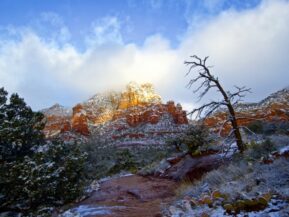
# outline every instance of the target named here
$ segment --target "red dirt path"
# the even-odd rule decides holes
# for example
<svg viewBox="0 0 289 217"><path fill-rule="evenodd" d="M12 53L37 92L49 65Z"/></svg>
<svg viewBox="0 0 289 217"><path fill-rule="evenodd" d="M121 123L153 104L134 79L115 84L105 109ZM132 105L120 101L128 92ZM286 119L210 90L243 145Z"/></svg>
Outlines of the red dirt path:
<svg viewBox="0 0 289 217"><path fill-rule="evenodd" d="M167 179L163 179L152 177L144 177L133 175L129 176L117 178L103 182L100 186L100 190L93 193L93 195L77 205L92 205L117 206L122 207L117 209L112 209L113 214L107 215L89 215L91 216L128 217L154 217L161 216L161 211L162 207L170 202L174 199L175 194L175 190L177 186L176 182Z"/></svg>

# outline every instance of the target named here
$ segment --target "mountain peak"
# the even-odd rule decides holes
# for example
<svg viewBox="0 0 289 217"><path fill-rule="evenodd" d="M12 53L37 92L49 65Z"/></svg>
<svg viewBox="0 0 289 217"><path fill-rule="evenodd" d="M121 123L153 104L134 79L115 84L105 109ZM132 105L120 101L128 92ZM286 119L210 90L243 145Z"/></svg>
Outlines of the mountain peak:
<svg viewBox="0 0 289 217"><path fill-rule="evenodd" d="M266 105L279 103L288 104L289 98L289 86L287 87L282 89L278 91L271 94L260 102L259 104L264 106Z"/></svg>
<svg viewBox="0 0 289 217"><path fill-rule="evenodd" d="M72 114L72 110L71 108L67 108L57 103L54 104L54 105L46 109L41 110L41 112L45 114L47 116L55 115L56 116L70 116Z"/></svg>
<svg viewBox="0 0 289 217"><path fill-rule="evenodd" d="M151 83L147 83L139 84L135 82L130 82L126 87L126 88L121 94L120 102L118 108L121 109L126 109L135 106L140 106L150 104L158 104L162 102L161 97L157 94L156 94L153 86Z"/></svg>
<svg viewBox="0 0 289 217"><path fill-rule="evenodd" d="M48 119L45 130L47 136L54 135L58 133L69 131L79 133L83 135L88 135L96 128L106 125L110 125L113 129L118 126L123 125L124 128L129 130L132 127L147 125L152 125L156 126L159 122L160 127L164 127L171 126L173 132L179 125L187 125L187 121L186 112L182 110L181 105L176 105L173 101L163 104L160 96L156 94L152 84L148 83L139 84L135 82L129 82L122 92L111 91L100 93L95 95L86 101L78 104L71 109L70 117L67 117L64 107L58 104L55 105L50 108L42 111ZM109 133L112 129L108 129ZM66 117L61 117L62 115Z"/></svg>

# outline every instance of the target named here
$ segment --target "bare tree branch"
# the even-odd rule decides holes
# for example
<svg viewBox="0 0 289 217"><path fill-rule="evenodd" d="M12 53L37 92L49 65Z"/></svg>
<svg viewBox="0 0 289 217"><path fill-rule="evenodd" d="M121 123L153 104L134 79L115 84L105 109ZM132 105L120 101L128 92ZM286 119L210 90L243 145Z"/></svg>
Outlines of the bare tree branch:
<svg viewBox="0 0 289 217"><path fill-rule="evenodd" d="M207 61L209 57L208 56L203 59L195 55L191 56L192 61L187 61L183 62L189 67L188 73L187 71L186 76L196 69L197 77L191 79L186 87L191 88L196 82L202 81L193 92L195 93L200 92L199 97L199 101L212 89L216 89L216 91L220 92L224 100L219 102L212 101L197 108L192 111L188 115L192 114L196 114L196 118L202 118L202 114L204 119L210 116L219 108L223 106L227 107L229 114L229 119L225 121L225 123L221 125L223 129L226 123L231 123L232 128L232 132L228 133L230 137L233 133L239 150L243 152L245 148L238 125L234 107L236 105L242 100L246 93L250 92L250 88L242 87L235 86L236 91L232 93L224 90L217 77L211 74L210 69L208 69L212 67L206 65Z"/></svg>
<svg viewBox="0 0 289 217"><path fill-rule="evenodd" d="M239 127L247 130L247 131L254 135L256 134L247 127L245 126L241 126Z"/></svg>
<svg viewBox="0 0 289 217"><path fill-rule="evenodd" d="M218 136L220 137L221 136L221 132L223 131L225 125L230 122L230 119L226 119L226 120L222 122L220 127L219 128Z"/></svg>

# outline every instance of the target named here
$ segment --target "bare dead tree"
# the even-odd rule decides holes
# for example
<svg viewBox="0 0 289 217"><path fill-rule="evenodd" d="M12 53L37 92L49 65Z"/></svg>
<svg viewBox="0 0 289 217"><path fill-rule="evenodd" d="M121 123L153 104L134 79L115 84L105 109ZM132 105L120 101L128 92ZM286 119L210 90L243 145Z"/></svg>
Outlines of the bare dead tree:
<svg viewBox="0 0 289 217"><path fill-rule="evenodd" d="M188 86L190 89L194 84L198 83L197 87L193 93L200 92L199 99L201 99L207 94L210 89L215 88L220 92L222 96L222 100L218 101L212 101L203 105L200 107L193 110L190 114L196 114L197 118L201 118L205 119L215 112L219 108L223 107L227 108L228 112L228 119L225 120L222 125L223 126L228 123L231 123L232 129L228 136L233 135L240 153L245 150L245 145L243 142L242 138L238 124L234 106L238 104L246 94L248 92L250 92L250 88L242 87L235 86L236 91L232 93L229 91L224 90L224 89L217 77L210 73L210 66L207 66L206 62L208 58L207 56L203 59L195 55L190 57L193 59L190 61L185 61L185 64L189 66L189 69L186 75L188 75L193 71L197 70L197 76L189 81ZM201 116L204 115L204 117Z"/></svg>

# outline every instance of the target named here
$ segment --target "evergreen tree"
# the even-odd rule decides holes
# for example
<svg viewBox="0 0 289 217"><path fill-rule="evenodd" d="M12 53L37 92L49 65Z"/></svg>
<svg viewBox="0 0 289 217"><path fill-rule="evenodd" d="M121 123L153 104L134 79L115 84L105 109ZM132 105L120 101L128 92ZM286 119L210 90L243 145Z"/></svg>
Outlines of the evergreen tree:
<svg viewBox="0 0 289 217"><path fill-rule="evenodd" d="M83 167L86 156L86 152L81 152L76 144L66 144L62 141L45 141L43 131L44 125L43 114L34 111L16 94L12 94L8 102L7 97L8 93L2 87L0 90L0 186L0 212L11 211L16 211L24 214L28 214L42 206L57 206L73 200L81 194L84 182Z"/></svg>
<svg viewBox="0 0 289 217"><path fill-rule="evenodd" d="M32 153L31 147L39 144L43 142L44 136L42 130L44 126L43 118L43 114L37 112L33 112L31 108L27 106L23 99L18 96L18 94L12 94L10 98L9 103L7 103L7 93L2 87L0 90L0 153L2 160L12 160L23 157Z"/></svg>
<svg viewBox="0 0 289 217"><path fill-rule="evenodd" d="M4 143L4 131L3 127L5 123L6 119L5 108L7 100L7 95L8 93L3 89L5 88L0 88L0 160L3 152L4 154L4 150L1 150L5 147L2 147Z"/></svg>
<svg viewBox="0 0 289 217"><path fill-rule="evenodd" d="M7 99L7 93L8 95L7 91L5 91L3 87L1 88L0 89L0 110L5 103L6 103Z"/></svg>
<svg viewBox="0 0 289 217"><path fill-rule="evenodd" d="M84 181L83 167L86 156L86 153L81 153L77 145L68 145L58 141L54 141L38 147L33 156L26 156L20 161L15 161L5 164L4 179L2 183L3 188L1 192L5 197L5 201L2 204L0 199L0 210L11 210L20 205L21 209L18 210L21 212L26 212L31 211L42 205L50 206L59 205L70 202L81 194L83 189Z"/></svg>

